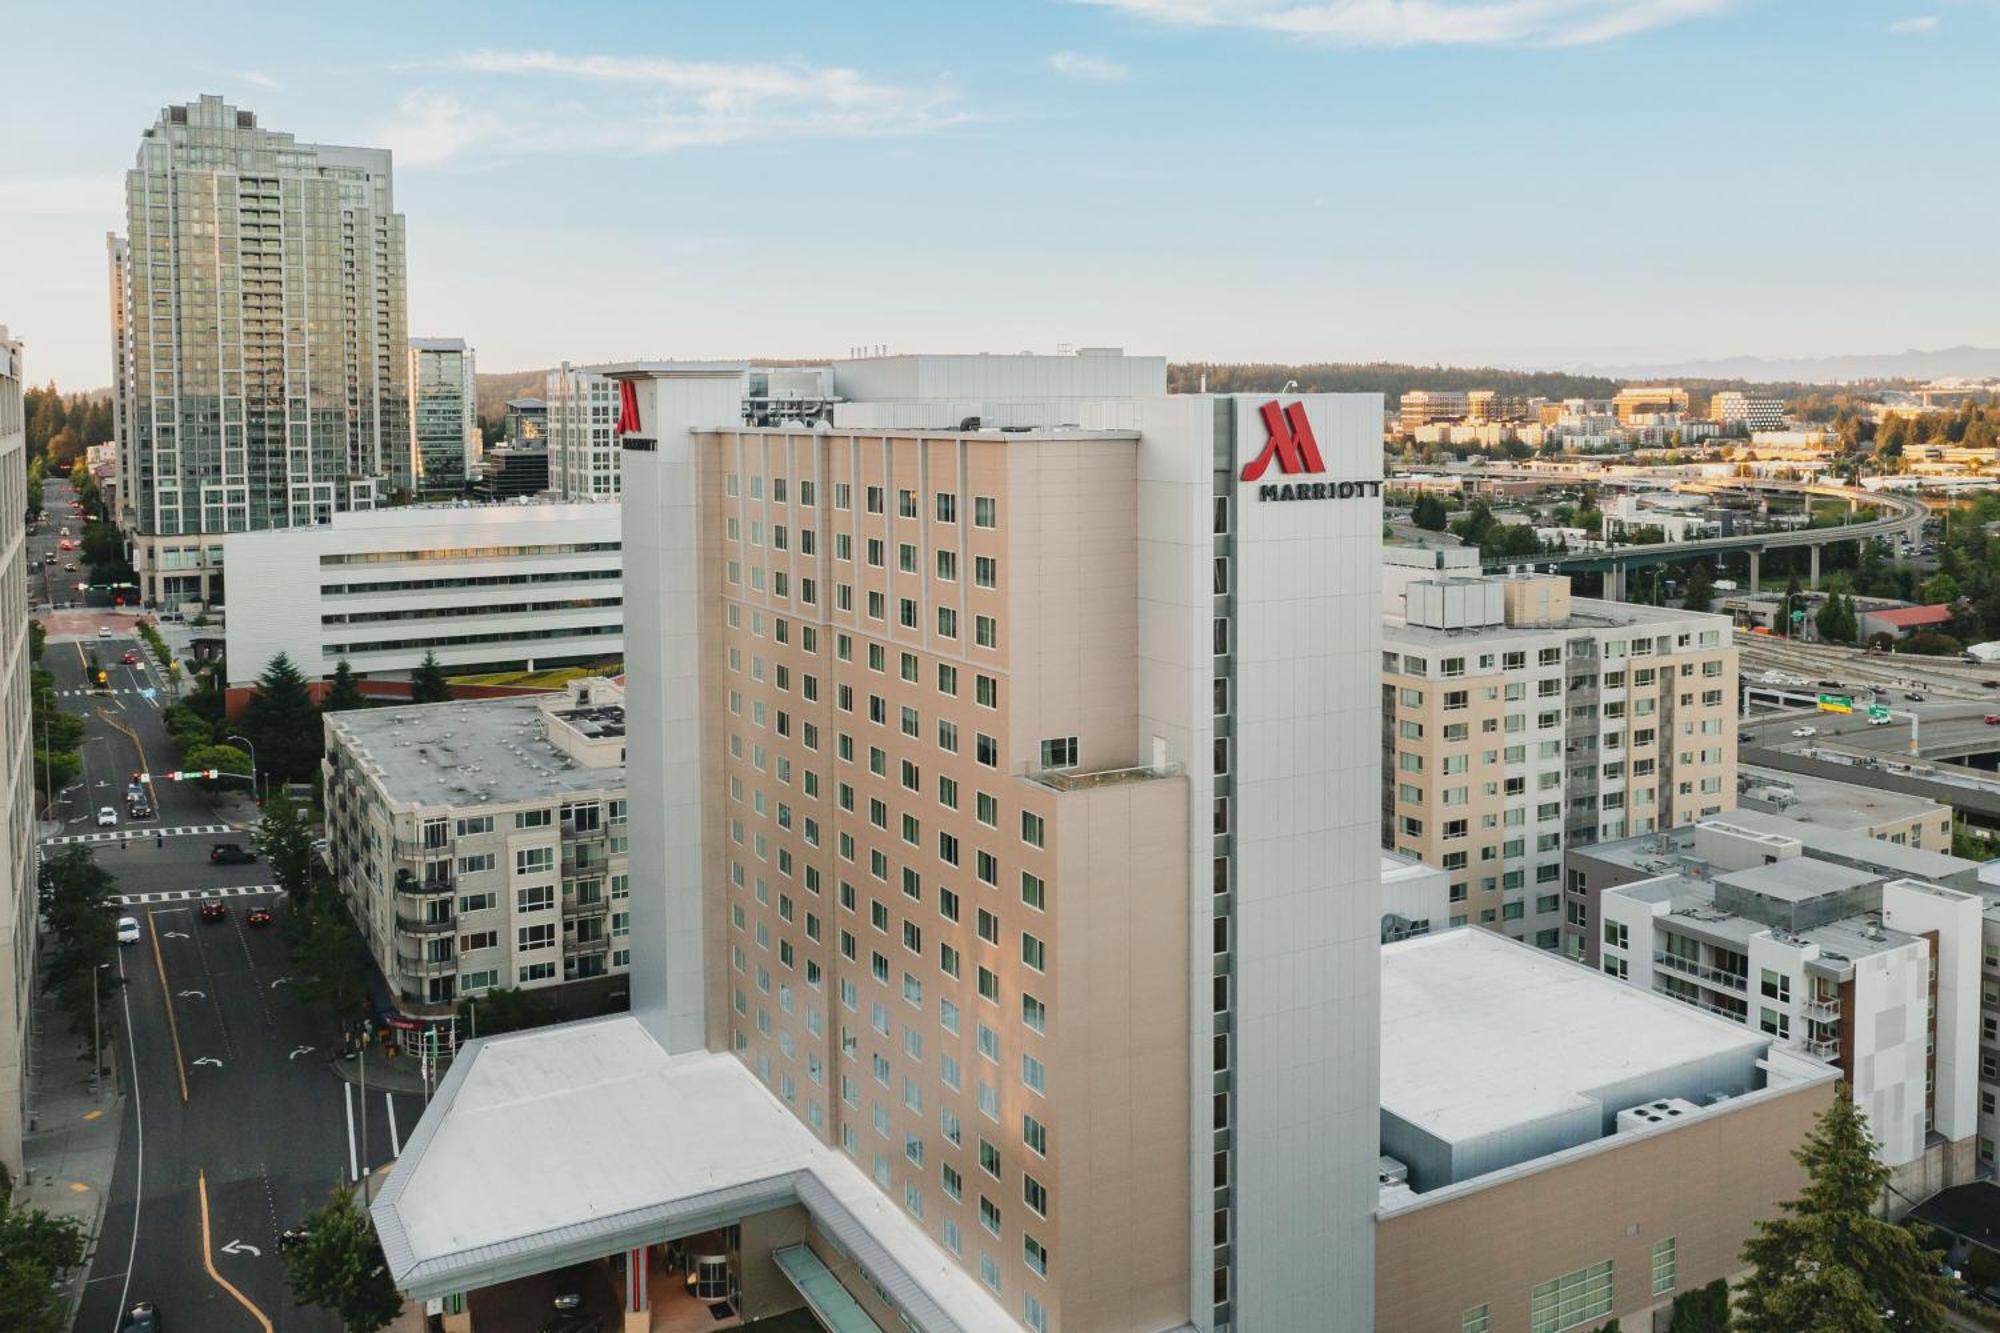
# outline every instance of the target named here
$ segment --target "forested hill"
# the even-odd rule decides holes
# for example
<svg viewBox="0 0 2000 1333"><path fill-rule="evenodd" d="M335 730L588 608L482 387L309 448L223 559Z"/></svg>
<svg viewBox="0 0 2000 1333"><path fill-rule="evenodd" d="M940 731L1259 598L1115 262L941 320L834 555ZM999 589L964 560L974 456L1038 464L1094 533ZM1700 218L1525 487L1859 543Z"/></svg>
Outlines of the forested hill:
<svg viewBox="0 0 2000 1333"><path fill-rule="evenodd" d="M1504 394L1551 398L1609 398L1623 385L1617 380L1549 371L1529 372L1480 367L1421 366L1386 362L1362 363L1223 363L1189 362L1168 365L1169 392L1196 392L1206 374L1206 388L1211 393L1278 391L1290 380L1297 380L1299 392L1382 392L1392 406L1403 392L1416 389L1456 391L1490 387Z"/></svg>

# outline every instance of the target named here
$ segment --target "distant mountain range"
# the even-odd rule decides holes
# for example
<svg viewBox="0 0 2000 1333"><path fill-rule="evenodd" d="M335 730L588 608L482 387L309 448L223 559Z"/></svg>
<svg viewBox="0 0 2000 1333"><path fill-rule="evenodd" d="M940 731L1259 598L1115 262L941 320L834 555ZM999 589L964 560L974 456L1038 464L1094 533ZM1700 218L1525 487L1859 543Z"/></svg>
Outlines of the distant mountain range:
<svg viewBox="0 0 2000 1333"><path fill-rule="evenodd" d="M1627 365L1579 365L1568 367L1572 372L1622 379L1688 378L1696 379L1833 383L1875 379L2000 378L2000 348L1961 346L1925 351L1912 349L1894 353L1785 358L1734 357L1666 363Z"/></svg>

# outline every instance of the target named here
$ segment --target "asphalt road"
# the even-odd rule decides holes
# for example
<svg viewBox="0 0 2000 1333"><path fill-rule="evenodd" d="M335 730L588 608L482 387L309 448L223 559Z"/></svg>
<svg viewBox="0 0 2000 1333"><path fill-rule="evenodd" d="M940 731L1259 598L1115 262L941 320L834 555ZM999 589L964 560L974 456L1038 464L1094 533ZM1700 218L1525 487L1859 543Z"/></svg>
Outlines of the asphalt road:
<svg viewBox="0 0 2000 1333"><path fill-rule="evenodd" d="M293 1308L285 1291L276 1236L362 1168L390 1162L421 1114L421 1098L370 1092L365 1099L329 1065L330 1032L293 996L281 932L244 924L251 906L282 905L271 892L226 898L227 920L203 923L188 902L123 908L144 926L141 942L118 953L125 990L111 1002L124 1030L116 1037L125 1089L123 1136L96 1253L75 1328L82 1333L113 1333L130 1301L154 1300L170 1328L219 1333L338 1333L338 1320L323 1311ZM127 648L145 658L126 618L107 611L52 638L39 665L54 674L64 708L86 719L82 775L55 812L63 827L44 851L57 853L81 838L126 894L259 885L270 879L266 864L211 866L207 853L215 841L251 842L250 833L174 833L220 823L197 786L155 781L155 819L126 820L124 794L131 772L171 768L173 754L149 668L118 663ZM118 838L100 839L94 811L105 804L119 809ZM109 675L110 695L87 693L92 654ZM52 515L39 539L53 545L59 520ZM97 638L97 623L115 627L110 639ZM67 503L51 485L50 506Z"/></svg>

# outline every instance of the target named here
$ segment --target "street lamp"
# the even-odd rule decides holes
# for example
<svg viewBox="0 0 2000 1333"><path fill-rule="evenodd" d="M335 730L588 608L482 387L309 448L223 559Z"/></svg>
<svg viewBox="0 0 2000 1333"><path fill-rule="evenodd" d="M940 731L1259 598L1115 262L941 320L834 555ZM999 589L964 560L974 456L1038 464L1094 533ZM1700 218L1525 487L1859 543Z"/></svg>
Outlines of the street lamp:
<svg viewBox="0 0 2000 1333"><path fill-rule="evenodd" d="M93 1092L98 1100L102 1099L101 1077L102 1073L98 974L110 966L107 962L95 965L92 973L93 989L92 995L93 1007L93 1060L92 1083Z"/></svg>
<svg viewBox="0 0 2000 1333"><path fill-rule="evenodd" d="M230 735L223 739L233 741L241 741L248 750L252 765L253 798L261 804L262 798L262 788L259 780L257 759L254 745L248 738L238 735Z"/></svg>

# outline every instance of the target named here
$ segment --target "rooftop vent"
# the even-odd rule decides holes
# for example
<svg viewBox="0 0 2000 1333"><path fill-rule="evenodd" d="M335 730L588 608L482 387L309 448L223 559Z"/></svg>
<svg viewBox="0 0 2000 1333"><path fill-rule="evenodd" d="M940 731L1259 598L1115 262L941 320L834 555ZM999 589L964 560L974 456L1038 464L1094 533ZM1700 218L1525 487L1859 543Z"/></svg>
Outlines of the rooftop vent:
<svg viewBox="0 0 2000 1333"><path fill-rule="evenodd" d="M1616 1132L1631 1133L1661 1128L1698 1113L1699 1107L1684 1098L1662 1098L1620 1111L1616 1117Z"/></svg>

